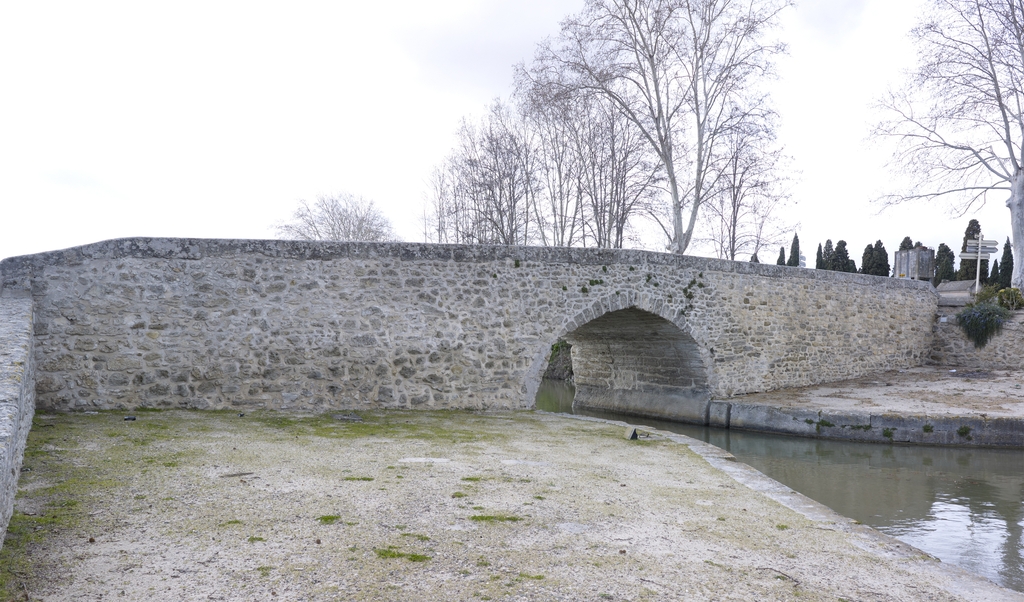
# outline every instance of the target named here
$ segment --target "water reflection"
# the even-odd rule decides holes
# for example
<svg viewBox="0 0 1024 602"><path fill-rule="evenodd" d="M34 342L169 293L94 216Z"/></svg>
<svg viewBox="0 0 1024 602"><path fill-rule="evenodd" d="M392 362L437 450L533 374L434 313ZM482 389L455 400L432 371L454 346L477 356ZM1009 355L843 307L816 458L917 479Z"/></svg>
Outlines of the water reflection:
<svg viewBox="0 0 1024 602"><path fill-rule="evenodd" d="M536 398L535 402L537 409L551 412L562 413L573 413L572 404L575 393L575 389L573 385L561 380L542 379Z"/></svg>
<svg viewBox="0 0 1024 602"><path fill-rule="evenodd" d="M836 511L899 538L931 554L1018 591L1024 591L1024 450L972 449L887 445L819 440L736 431L586 412L590 415L627 420L687 435L726 449L743 462ZM537 408L571 413L571 388L557 381L543 384L544 400L538 395Z"/></svg>

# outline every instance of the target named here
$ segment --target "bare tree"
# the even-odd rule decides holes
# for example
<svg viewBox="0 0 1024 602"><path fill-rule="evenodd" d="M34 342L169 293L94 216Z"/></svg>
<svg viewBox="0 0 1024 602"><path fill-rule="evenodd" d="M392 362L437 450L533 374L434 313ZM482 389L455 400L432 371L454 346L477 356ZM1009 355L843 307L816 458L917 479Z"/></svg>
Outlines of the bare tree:
<svg viewBox="0 0 1024 602"><path fill-rule="evenodd" d="M520 117L505 103L496 100L478 127L464 120L458 132L459 144L445 164L434 176L433 195L435 229L446 240L454 238L454 242L511 245L523 245L532 242L538 233L533 226L535 222L533 211L538 195L538 153Z"/></svg>
<svg viewBox="0 0 1024 602"><path fill-rule="evenodd" d="M933 0L930 9L911 33L919 52L918 64L904 89L892 92L882 105L891 112L891 118L878 126L876 133L894 138L897 144L891 165L910 174L916 182L913 190L884 197L889 204L918 199L948 201L961 214L986 201L989 192L1006 191L1015 257L1024 257L1024 46L1024 0ZM1014 262L1013 286L1024 286L1024 261Z"/></svg>
<svg viewBox="0 0 1024 602"><path fill-rule="evenodd" d="M594 246L605 248L622 248L628 221L641 211L647 213L659 182L659 164L651 159L645 142L635 127L625 119L619 110L602 99L591 99L585 105L574 141L580 165L581 191L589 204L585 226Z"/></svg>
<svg viewBox="0 0 1024 602"><path fill-rule="evenodd" d="M291 222L281 224L276 227L278 234L284 238L302 240L382 242L396 240L390 221L377 209L372 201L346 193L332 196L319 196L312 206L304 200L300 200Z"/></svg>
<svg viewBox="0 0 1024 602"><path fill-rule="evenodd" d="M752 109L749 116L760 113L760 119L749 118L727 132L723 163L718 189L707 203L703 217L707 227L704 241L710 243L719 258L735 260L737 256L756 254L766 245L781 244L786 233L794 229L793 225L783 225L777 218L777 210L788 202L787 179L781 165L785 158L775 143L773 122L775 114L765 109Z"/></svg>
<svg viewBox="0 0 1024 602"><path fill-rule="evenodd" d="M764 33L772 27L787 0L588 0L584 12L563 22L560 38L542 47L537 55L538 72L551 83L600 95L609 100L638 129L663 166L670 203L671 228L662 224L674 252L681 253L690 245L699 211L715 188L721 164L720 149L724 132L735 125L732 121L741 116L729 109L731 102L746 92L756 79L771 72L770 58L784 47L763 42ZM689 214L684 228L683 211Z"/></svg>
<svg viewBox="0 0 1024 602"><path fill-rule="evenodd" d="M580 162L573 143L579 123L576 104L573 99L557 96L549 97L541 90L528 87L520 90L519 97L528 125L534 132L539 161L541 194L542 200L533 206L542 244L554 246L571 246L584 243L584 200L581 185Z"/></svg>
<svg viewBox="0 0 1024 602"><path fill-rule="evenodd" d="M541 168L545 175L543 194L550 202L553 245L580 243L605 248L622 248L629 221L639 213L648 211L659 182L659 166L639 132L620 111L605 98L549 84L520 67L517 74L520 101L529 124L535 130L541 152Z"/></svg>
<svg viewBox="0 0 1024 602"><path fill-rule="evenodd" d="M478 127L464 120L458 134L460 144L432 176L430 202L432 211L425 224L429 239L441 242L508 244L578 245L617 248L623 247L631 218L642 212L650 212L651 198L658 192L660 165L651 156L645 141L622 113L604 99L591 95L557 93L550 96L542 87L534 86L519 91L514 106L496 102Z"/></svg>

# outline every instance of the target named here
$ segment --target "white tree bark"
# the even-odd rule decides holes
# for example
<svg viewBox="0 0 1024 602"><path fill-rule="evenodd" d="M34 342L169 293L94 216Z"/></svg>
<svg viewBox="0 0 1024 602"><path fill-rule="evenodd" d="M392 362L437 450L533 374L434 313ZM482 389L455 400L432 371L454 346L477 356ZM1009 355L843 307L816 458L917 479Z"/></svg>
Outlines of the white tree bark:
<svg viewBox="0 0 1024 602"><path fill-rule="evenodd" d="M1018 170L1011 180L1011 194L1006 204L1010 212L1012 246L1014 258L1014 268L1012 273L1011 286L1024 290L1024 172Z"/></svg>

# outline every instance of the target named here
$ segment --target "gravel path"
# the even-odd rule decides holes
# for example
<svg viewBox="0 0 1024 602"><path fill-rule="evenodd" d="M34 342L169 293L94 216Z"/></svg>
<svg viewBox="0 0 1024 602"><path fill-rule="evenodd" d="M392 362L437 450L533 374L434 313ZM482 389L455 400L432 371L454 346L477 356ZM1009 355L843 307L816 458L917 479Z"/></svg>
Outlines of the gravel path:
<svg viewBox="0 0 1024 602"><path fill-rule="evenodd" d="M138 413L132 422L119 413L37 416L30 439L15 512L0 559L0 599L69 600L1020 600L1024 597L944 565L921 552L840 517L702 443L664 433L627 441L622 425L543 413L396 412L314 416L167 411Z"/></svg>

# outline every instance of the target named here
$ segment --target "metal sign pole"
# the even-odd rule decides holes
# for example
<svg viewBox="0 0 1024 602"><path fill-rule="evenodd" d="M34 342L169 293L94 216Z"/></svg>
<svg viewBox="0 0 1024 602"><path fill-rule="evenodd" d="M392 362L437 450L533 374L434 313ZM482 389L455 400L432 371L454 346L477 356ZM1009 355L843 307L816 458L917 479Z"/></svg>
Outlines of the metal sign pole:
<svg viewBox="0 0 1024 602"><path fill-rule="evenodd" d="M977 242L978 240L978 248L976 266L976 275L975 296L980 292L980 274L981 266L982 244L983 237L981 232L979 232Z"/></svg>
<svg viewBox="0 0 1024 602"><path fill-rule="evenodd" d="M968 258L970 253L976 253L976 272L975 295L980 287L980 274L982 257L987 258L989 254L998 252L998 241L986 241L982 239L979 232L979 238L975 239L970 239L964 252L964 258ZM972 247L977 244L977 249Z"/></svg>

